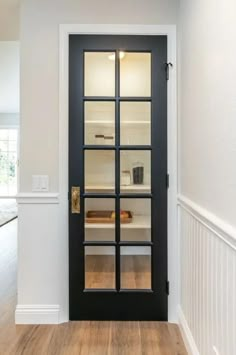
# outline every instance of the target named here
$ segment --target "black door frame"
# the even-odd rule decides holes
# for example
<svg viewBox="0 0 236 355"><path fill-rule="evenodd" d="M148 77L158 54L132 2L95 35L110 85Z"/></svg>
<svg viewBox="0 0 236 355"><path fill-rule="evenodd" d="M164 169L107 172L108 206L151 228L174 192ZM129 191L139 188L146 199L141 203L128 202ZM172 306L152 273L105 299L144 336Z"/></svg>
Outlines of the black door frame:
<svg viewBox="0 0 236 355"><path fill-rule="evenodd" d="M152 176L155 176L161 179L161 184L162 188L166 184L167 162L167 151L166 154L160 154L156 157L153 153L152 160ZM127 298L123 297L126 304L122 313L117 317L112 315L112 319L156 319L156 315L151 313L153 313L151 308L147 313L143 315L141 310L139 315L135 314L130 314L126 317L128 311L132 305L132 300L130 297L130 301L127 302ZM155 137L155 142L152 138L152 143L163 141L164 140L165 149L167 149L167 113L162 108L162 112L159 110L158 115L166 115L166 121L161 121L163 126L165 123L165 127L159 130L159 127L152 126L152 132L157 132L158 137ZM165 84L163 88L164 81L156 79L165 76L164 66L167 59L167 55L165 52L165 58L160 62L164 65L159 67L155 74L158 74L154 78L154 83L158 88L159 92L165 92L167 95L167 90ZM166 231L163 231L166 235L165 243L163 244L162 248L164 248L164 252L159 255L159 261L165 255L167 255L167 225L167 221L164 220L167 215L167 205L166 206L166 216L163 215L163 211L159 210L159 214L156 215L157 219L161 217L162 221L165 221ZM166 299L164 308L164 311L160 317L159 315L159 320L167 320L167 297ZM132 42L134 46L134 50L139 50L138 45L138 41L141 36L132 36ZM144 292L139 292L135 291L135 296L135 297L140 299L140 304L145 302ZM102 304L106 304L106 296L104 292L101 292L101 302L100 307L102 307ZM134 147L125 147L119 148L117 144L114 148L118 152L122 149L127 149L134 150ZM161 197L163 191L155 191L155 187L152 183L154 190L152 191L153 195L157 195ZM100 313L96 313L95 306L94 308L94 319L102 319ZM165 165L165 174L161 176L160 175L159 167ZM93 304L93 297L90 297L90 292L86 296L89 303ZM121 197L132 197L130 198L137 197L151 197L149 196L143 196L138 195L126 196ZM72 255L77 248L73 244L70 250ZM82 163L80 154L77 158L78 159L77 164L81 166ZM96 45L98 37L96 36L95 41L93 46L93 50L96 50ZM81 141L79 144L79 149L83 150L85 149ZM167 257L166 260L166 270L162 270L166 273L166 280L167 282ZM148 36L147 41L152 37L152 41L156 40L154 36ZM166 95L162 98L162 102L168 100ZM70 185L77 185L73 179L72 180L74 181L70 181ZM73 226L75 218L71 218L70 214L70 219ZM154 255L158 253L157 249L155 254L155 248L156 246L154 242L153 249L154 247ZM84 313L81 319L88 319ZM166 281L165 284L162 285L166 293ZM75 126L70 133L76 132ZM103 312L104 316L104 319L107 319L107 315L104 314L107 312ZM83 126L77 127L77 128L83 131ZM76 92L77 88L73 87L72 91ZM156 110L160 109L160 106L156 105ZM163 40L165 37L165 47L166 45L166 36L163 36ZM153 285L156 283L156 277L153 281ZM112 314L112 307L109 311L109 314ZM80 45L82 45L81 36L80 38ZM81 73L78 72L78 76L82 76ZM119 125L119 121L116 119L117 125ZM152 121L154 125L158 121ZM149 150L153 148L147 147L145 148ZM165 199L167 203L167 192ZM142 39L145 40L145 36L142 36ZM157 36L160 41L161 36ZM117 95L114 100L118 100ZM80 177L80 181L82 181L83 177ZM85 193L83 197L88 197ZM117 228L119 228L119 223L117 223ZM83 115L82 111L78 114ZM162 83L162 88L160 87L160 83ZM117 186L119 183L119 177L117 183ZM80 106L82 109L82 101ZM165 130L166 134L162 134ZM71 291L73 293L73 286ZM119 115L117 112L117 118ZM73 164L75 161L73 158ZM157 160L159 164L156 164ZM82 210L83 208L83 202L82 204ZM163 224L162 226L162 232L163 230ZM127 290L126 292L123 294L127 294ZM108 296L107 302L108 300L110 296ZM117 218L119 219L118 213ZM134 291L131 292L133 295ZM80 312L83 313L81 310L80 308ZM108 38L110 36L107 36L107 40ZM101 47L97 49L100 50ZM167 109L167 104L165 106ZM126 245L128 243L123 243ZM81 247L80 251L83 249ZM119 298L121 296L121 292L120 294ZM74 107L73 110L75 113ZM162 157L165 156L165 159ZM164 206L164 203L161 204ZM75 174L76 177L76 171ZM101 243L98 244L101 245ZM93 306L90 307L93 308ZM161 314L161 312L158 313ZM82 220L82 215L81 218ZM71 286L71 281L70 284ZM155 164L154 163L155 160Z"/></svg>

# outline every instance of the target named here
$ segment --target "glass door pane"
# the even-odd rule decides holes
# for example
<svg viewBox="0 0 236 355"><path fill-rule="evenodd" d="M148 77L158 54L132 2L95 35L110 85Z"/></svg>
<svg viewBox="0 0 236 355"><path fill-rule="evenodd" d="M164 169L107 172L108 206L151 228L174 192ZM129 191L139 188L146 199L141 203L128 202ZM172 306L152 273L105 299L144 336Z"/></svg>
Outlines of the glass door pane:
<svg viewBox="0 0 236 355"><path fill-rule="evenodd" d="M106 241L115 241L115 199L111 198L85 198L85 241L93 241L97 242Z"/></svg>
<svg viewBox="0 0 236 355"><path fill-rule="evenodd" d="M120 60L120 96L127 97L151 97L151 53L138 53L125 52L125 55Z"/></svg>
<svg viewBox="0 0 236 355"><path fill-rule="evenodd" d="M121 256L120 254L121 262L121 289L151 289L151 247L142 247L136 246L134 247L126 246L121 247Z"/></svg>
<svg viewBox="0 0 236 355"><path fill-rule="evenodd" d="M121 184L120 188L122 193L147 193L151 192L151 152L143 150L122 150L120 153L120 184Z"/></svg>
<svg viewBox="0 0 236 355"><path fill-rule="evenodd" d="M109 97L115 96L115 62L114 58L115 54L114 52L84 52L84 92L85 96L111 96Z"/></svg>
<svg viewBox="0 0 236 355"><path fill-rule="evenodd" d="M115 145L115 102L91 101L86 101L84 106L85 132L85 145Z"/></svg>
<svg viewBox="0 0 236 355"><path fill-rule="evenodd" d="M115 287L115 247L93 246L85 246L85 289L114 289Z"/></svg>
<svg viewBox="0 0 236 355"><path fill-rule="evenodd" d="M151 145L151 102L120 102L120 127L121 125L120 134L120 139L121 145Z"/></svg>
<svg viewBox="0 0 236 355"><path fill-rule="evenodd" d="M122 198L120 201L121 218L120 219L120 237L121 241L140 242L151 241L151 199L137 198ZM127 219L127 215L131 216Z"/></svg>
<svg viewBox="0 0 236 355"><path fill-rule="evenodd" d="M110 193L115 191L115 152L111 150L87 150L84 152L85 174L85 191L90 193L99 192L106 192Z"/></svg>

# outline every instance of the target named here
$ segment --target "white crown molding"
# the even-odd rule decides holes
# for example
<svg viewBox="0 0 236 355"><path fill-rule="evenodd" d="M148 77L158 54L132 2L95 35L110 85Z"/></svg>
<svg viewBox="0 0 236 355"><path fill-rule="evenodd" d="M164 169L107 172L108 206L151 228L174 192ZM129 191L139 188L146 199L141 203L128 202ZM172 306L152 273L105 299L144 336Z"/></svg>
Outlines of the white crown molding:
<svg viewBox="0 0 236 355"><path fill-rule="evenodd" d="M180 306L178 306L178 318L180 329L188 354L193 355L200 355L199 351L198 350L194 339L183 312Z"/></svg>
<svg viewBox="0 0 236 355"><path fill-rule="evenodd" d="M16 199L18 204L58 204L59 202L59 194L57 193L20 193L16 195Z"/></svg>
<svg viewBox="0 0 236 355"><path fill-rule="evenodd" d="M236 250L236 232L235 228L225 222L216 216L205 209L201 207L189 199L182 195L178 195L178 204L185 210L189 213L202 224L211 231L218 237L222 240L229 246L235 250Z"/></svg>
<svg viewBox="0 0 236 355"><path fill-rule="evenodd" d="M60 320L60 309L59 305L17 305L15 313L15 323L18 324L58 324L60 323L59 318Z"/></svg>

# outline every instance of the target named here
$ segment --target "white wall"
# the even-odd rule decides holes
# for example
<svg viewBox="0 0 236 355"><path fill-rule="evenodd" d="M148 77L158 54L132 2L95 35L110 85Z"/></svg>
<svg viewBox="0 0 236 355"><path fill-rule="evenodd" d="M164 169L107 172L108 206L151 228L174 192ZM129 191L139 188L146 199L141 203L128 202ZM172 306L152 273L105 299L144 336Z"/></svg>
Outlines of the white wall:
<svg viewBox="0 0 236 355"><path fill-rule="evenodd" d="M65 0L59 2L55 0L50 1L26 0L22 3L21 14L21 133L21 191L31 191L31 174L42 173L50 176L50 185L51 191L58 191L58 110L59 106L58 97L59 27L59 23L101 23L156 24L175 24L177 17L177 8L178 0L149 0L145 2L141 0L116 1L104 0L97 2L92 0L86 1ZM34 142L33 150L27 149ZM42 145L42 136L44 141Z"/></svg>
<svg viewBox="0 0 236 355"><path fill-rule="evenodd" d="M180 156L181 160L180 179L180 187L181 193L226 221L236 227L236 210L235 206L236 196L236 103L235 95L236 89L236 67L235 63L236 53L236 2L232 0L221 1L201 0L194 2L181 0L180 37L181 64L180 85L181 94L180 105Z"/></svg>
<svg viewBox="0 0 236 355"><path fill-rule="evenodd" d="M18 41L0 41L0 113L19 113L19 99L20 101L19 92L19 82L20 60L20 50Z"/></svg>
<svg viewBox="0 0 236 355"><path fill-rule="evenodd" d="M177 19L177 6L178 0L149 0L145 2L138 0L125 0L119 1L101 0L99 4L95 1L66 1L26 0L22 3L21 14L21 121L20 191L24 194L31 191L31 174L48 174L50 179L50 192L58 192L58 139L59 117L59 23L104 23L151 24L175 24ZM56 223L56 217L67 221L66 214L59 217L57 195L48 198L30 197L20 197L19 219L18 284L18 304L16 315L16 322L38 322L43 321L54 322L67 320L68 312L68 285L64 280L68 280L67 249L67 242L58 231Z"/></svg>
<svg viewBox="0 0 236 355"><path fill-rule="evenodd" d="M236 320L235 298L236 262L236 209L235 205L236 197L236 70L235 62L236 54L236 4L234 0L219 1L207 0L192 1L180 0L179 34L180 42L179 50L180 58L179 87L180 91L179 110L179 152L180 162L179 173L180 195L180 215L181 291L180 320L192 348L194 354L215 355L230 355L236 352L235 334Z"/></svg>

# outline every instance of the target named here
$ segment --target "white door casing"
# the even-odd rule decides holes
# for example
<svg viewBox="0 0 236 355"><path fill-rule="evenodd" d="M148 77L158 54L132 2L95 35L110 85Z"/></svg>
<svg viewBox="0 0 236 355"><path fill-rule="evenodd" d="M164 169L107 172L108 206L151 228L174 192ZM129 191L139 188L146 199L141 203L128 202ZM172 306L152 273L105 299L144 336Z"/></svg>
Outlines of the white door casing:
<svg viewBox="0 0 236 355"><path fill-rule="evenodd" d="M177 309L179 298L179 263L177 223L177 110L176 87L176 25L170 25L166 26L158 25L93 25L91 24L79 25L60 25L60 51L59 94L59 181L59 231L64 234L64 250L68 251L68 120L68 68L69 34L126 35L166 35L168 43L168 62L172 62L173 66L170 70L170 75L168 85L168 172L170 176L170 184L168 194L168 272L170 284L170 292L168 306L168 317L169 321L177 322ZM67 316L63 321L68 320L68 309L69 299L67 293L64 304ZM68 252L63 259L63 264L68 266ZM66 270L67 278L64 285L69 285L68 278L68 269Z"/></svg>

